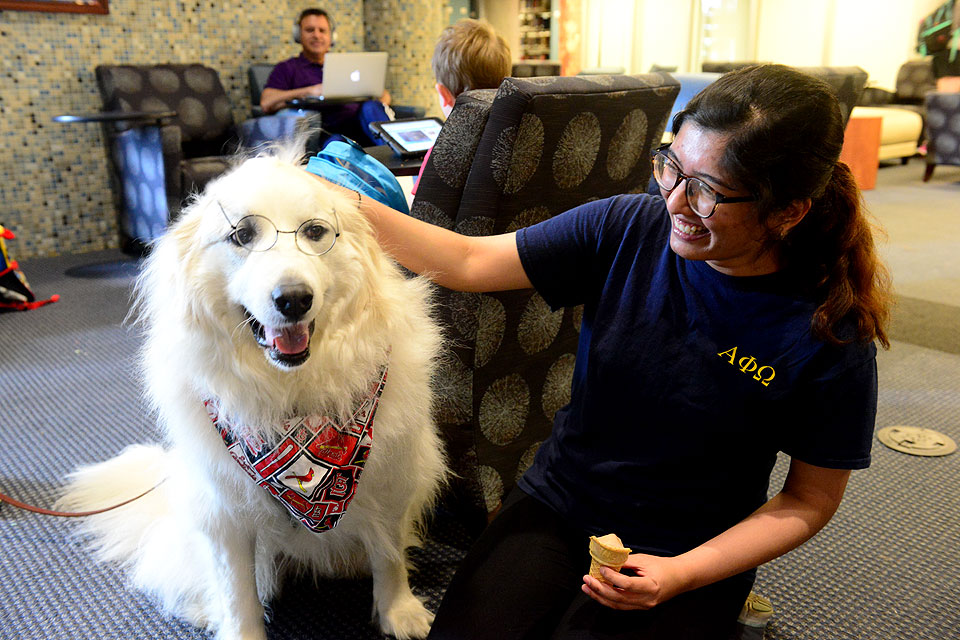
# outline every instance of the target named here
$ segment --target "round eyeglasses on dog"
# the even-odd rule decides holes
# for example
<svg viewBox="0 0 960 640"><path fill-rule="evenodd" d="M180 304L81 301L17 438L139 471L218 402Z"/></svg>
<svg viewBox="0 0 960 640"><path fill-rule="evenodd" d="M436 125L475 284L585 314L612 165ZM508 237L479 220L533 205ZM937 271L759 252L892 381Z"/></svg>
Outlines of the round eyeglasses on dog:
<svg viewBox="0 0 960 640"><path fill-rule="evenodd" d="M279 230L269 218L255 214L243 216L236 224L232 224L221 204L221 209L232 231L227 237L233 244L253 252L262 252L271 249L276 243L280 233L295 233L295 244L302 253L312 256L320 256L331 250L340 234L338 219L334 211L335 227L325 220L317 218L306 220L294 231Z"/></svg>
<svg viewBox="0 0 960 640"><path fill-rule="evenodd" d="M719 204L728 203L748 202L757 200L757 196L741 196L735 197L722 195L700 179L686 175L679 168L664 152L667 146L657 149L652 159L653 169L653 176L660 187L669 193L673 191L682 181L686 181L685 194L691 210L698 216L702 218L708 218L712 216Z"/></svg>

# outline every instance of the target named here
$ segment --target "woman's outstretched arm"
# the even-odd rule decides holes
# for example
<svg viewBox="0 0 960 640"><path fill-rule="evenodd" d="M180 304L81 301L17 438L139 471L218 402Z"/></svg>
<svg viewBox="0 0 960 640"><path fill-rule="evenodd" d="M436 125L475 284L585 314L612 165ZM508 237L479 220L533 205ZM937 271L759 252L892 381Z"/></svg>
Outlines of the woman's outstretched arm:
<svg viewBox="0 0 960 640"><path fill-rule="evenodd" d="M415 273L420 274L447 288L462 291L497 291L528 288L532 286L521 264L517 247L515 233L479 237L465 236L411 217L372 199L361 197L359 208L374 228L380 246L401 264ZM355 192L333 185L355 199L359 196Z"/></svg>

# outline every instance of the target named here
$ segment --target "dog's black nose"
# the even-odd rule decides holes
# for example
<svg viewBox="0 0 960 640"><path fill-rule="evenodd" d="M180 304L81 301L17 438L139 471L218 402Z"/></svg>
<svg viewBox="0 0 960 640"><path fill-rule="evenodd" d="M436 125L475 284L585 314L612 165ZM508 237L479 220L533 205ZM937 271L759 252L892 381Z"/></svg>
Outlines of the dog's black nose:
<svg viewBox="0 0 960 640"><path fill-rule="evenodd" d="M312 291L309 287L300 285L293 285L291 286L279 286L274 289L272 297L276 308L287 318L293 320L301 318L312 306L313 295Z"/></svg>

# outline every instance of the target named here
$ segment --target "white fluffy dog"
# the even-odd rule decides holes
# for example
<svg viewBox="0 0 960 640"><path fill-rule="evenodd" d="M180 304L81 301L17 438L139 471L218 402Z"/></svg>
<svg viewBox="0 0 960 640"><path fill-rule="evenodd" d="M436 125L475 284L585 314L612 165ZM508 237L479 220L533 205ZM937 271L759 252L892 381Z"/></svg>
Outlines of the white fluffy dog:
<svg viewBox="0 0 960 640"><path fill-rule="evenodd" d="M125 564L136 586L157 596L168 610L224 638L265 639L263 604L276 594L286 568L337 576L373 574L374 615L382 631L402 639L425 637L434 617L408 587L406 548L417 543L420 526L447 474L441 443L431 416L433 378L441 334L429 315L427 283L409 279L382 253L355 202L333 191L296 164L297 149L282 149L251 159L214 181L157 243L136 286L138 316L146 329L143 368L146 389L165 436L165 445L134 445L110 461L80 469L72 476L61 505L88 510L114 503L163 481L155 490L130 504L83 521L103 559Z"/></svg>

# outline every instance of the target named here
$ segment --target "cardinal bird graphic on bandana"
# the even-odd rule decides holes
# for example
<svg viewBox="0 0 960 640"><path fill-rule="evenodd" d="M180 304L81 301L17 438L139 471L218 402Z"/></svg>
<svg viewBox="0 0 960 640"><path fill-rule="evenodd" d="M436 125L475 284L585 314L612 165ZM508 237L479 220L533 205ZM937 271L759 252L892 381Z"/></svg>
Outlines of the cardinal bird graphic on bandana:
<svg viewBox="0 0 960 640"><path fill-rule="evenodd" d="M281 502L291 515L309 529L319 533L335 527L353 499L372 444L374 419L387 376L387 369L385 365L370 390L350 419L341 425L328 416L318 414L283 420L279 442L272 447L259 437L238 437L236 427L220 414L219 402L215 399L203 401L207 412L232 457L255 482Z"/></svg>

